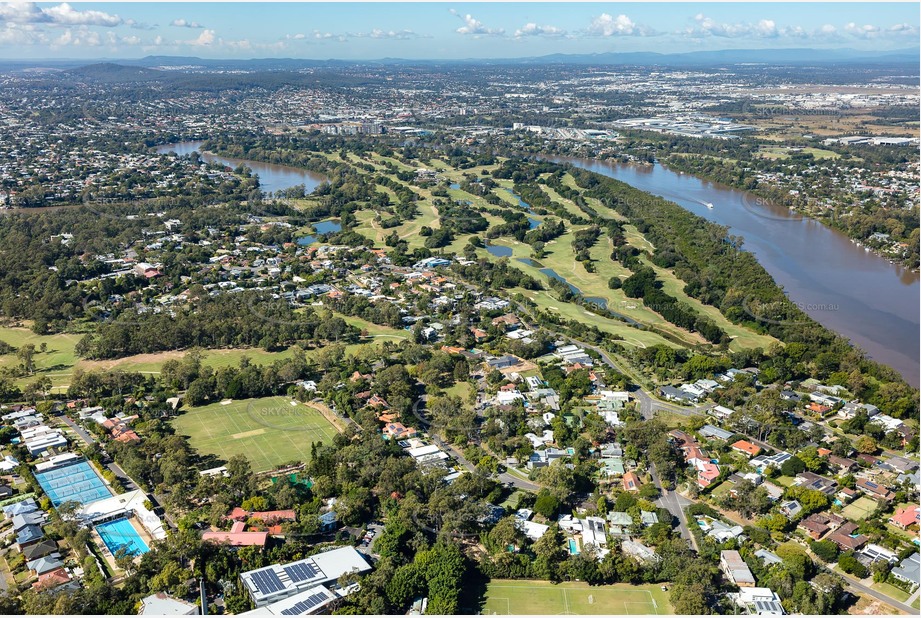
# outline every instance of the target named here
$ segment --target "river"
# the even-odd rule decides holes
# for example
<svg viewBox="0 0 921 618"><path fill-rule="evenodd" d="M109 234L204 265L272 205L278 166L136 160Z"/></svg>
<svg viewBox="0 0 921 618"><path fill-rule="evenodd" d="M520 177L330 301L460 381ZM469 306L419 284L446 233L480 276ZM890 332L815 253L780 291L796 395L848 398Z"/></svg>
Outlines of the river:
<svg viewBox="0 0 921 618"><path fill-rule="evenodd" d="M194 151L199 151L202 159L209 162L218 162L233 168L243 164L251 169L258 176L261 190L268 194L304 183L308 194L326 179L320 174L297 168L281 165L249 160L226 157L200 152L202 141L188 141L158 146L156 151L161 154L174 152L178 155L186 155Z"/></svg>
<svg viewBox="0 0 921 618"><path fill-rule="evenodd" d="M636 188L665 198L708 220L728 227L731 234L744 237L743 248L753 253L793 302L822 325L848 338L875 360L893 367L913 386L919 386L919 335L921 328L919 321L919 274L869 252L851 242L845 235L814 220L790 213L786 208L767 205L750 194L672 171L660 165L633 165L588 159L545 157L551 160L564 161L624 182Z"/></svg>

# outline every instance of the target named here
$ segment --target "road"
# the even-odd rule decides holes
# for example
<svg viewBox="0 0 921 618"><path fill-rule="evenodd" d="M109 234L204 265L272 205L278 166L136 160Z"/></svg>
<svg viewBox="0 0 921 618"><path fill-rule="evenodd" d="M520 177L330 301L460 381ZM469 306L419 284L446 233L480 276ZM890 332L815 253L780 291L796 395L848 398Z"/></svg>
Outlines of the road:
<svg viewBox="0 0 921 618"><path fill-rule="evenodd" d="M541 489L540 485L507 472L498 473L499 480L519 489L535 492ZM475 466L464 457L457 449L441 440L437 435L431 434L433 442L462 464L464 468L471 472L475 472Z"/></svg>
<svg viewBox="0 0 921 618"><path fill-rule="evenodd" d="M810 556L817 567L824 572L833 574L839 577L844 581L846 586L856 592L876 599L910 615L918 616L918 610L887 595L871 588L850 575L837 570L830 570L808 547L804 547L806 553ZM908 602L913 601L912 597L909 597Z"/></svg>
<svg viewBox="0 0 921 618"><path fill-rule="evenodd" d="M684 509L693 502L682 496L676 491L668 490L663 487L661 483L654 465L649 470L654 483L662 495L654 502L657 506L665 508L676 517L679 523L679 528L682 538L689 542L695 551L699 551L696 539L689 529L686 514Z"/></svg>
<svg viewBox="0 0 921 618"><path fill-rule="evenodd" d="M92 445L96 443L96 440L81 427L66 415L63 415L59 418L71 429L88 445Z"/></svg>
<svg viewBox="0 0 921 618"><path fill-rule="evenodd" d="M834 573L843 578L847 586L852 589L865 595L870 596L893 607L910 615L918 615L918 610L911 607L865 585L848 575L835 571Z"/></svg>
<svg viewBox="0 0 921 618"><path fill-rule="evenodd" d="M141 488L114 460L106 464L107 468L115 474L127 491L133 491ZM95 444L97 441L81 427L66 415L60 417L62 421L78 435L87 445ZM177 525L164 510L164 516L169 524L175 529ZM163 505L163 499L155 493L151 494L158 504ZM105 458L110 459L107 454Z"/></svg>
<svg viewBox="0 0 921 618"><path fill-rule="evenodd" d="M677 518L681 535L695 550L699 551L696 540L689 528L685 508L694 502L682 496L676 491L666 489L661 482L654 464L649 469L652 480L662 495L656 501L656 505L665 508ZM652 418L660 411L665 411L685 416L691 416L705 412L712 405L708 405L692 408L687 408L655 399L641 388L637 386L631 393L638 403L638 409L642 417L647 420ZM616 371L626 375L610 357L605 350L593 345L562 335L564 339L592 350L598 353L603 362Z"/></svg>

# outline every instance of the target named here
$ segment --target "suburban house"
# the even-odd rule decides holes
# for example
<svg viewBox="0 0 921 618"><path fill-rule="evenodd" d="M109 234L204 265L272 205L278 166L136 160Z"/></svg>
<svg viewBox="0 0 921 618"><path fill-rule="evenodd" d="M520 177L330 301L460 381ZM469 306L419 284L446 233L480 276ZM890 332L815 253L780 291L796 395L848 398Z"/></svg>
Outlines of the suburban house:
<svg viewBox="0 0 921 618"><path fill-rule="evenodd" d="M908 528L909 526L919 524L921 521L921 507L911 505L896 510L889 520L892 524L904 530Z"/></svg>
<svg viewBox="0 0 921 618"><path fill-rule="evenodd" d="M749 458L757 456L761 452L761 448L745 440L739 440L731 445L732 450L744 454Z"/></svg>
<svg viewBox="0 0 921 618"><path fill-rule="evenodd" d="M722 550L720 553L720 567L723 572L729 581L740 587L754 587L756 583L755 579L749 568L737 550Z"/></svg>
<svg viewBox="0 0 921 618"><path fill-rule="evenodd" d="M742 588L738 593L728 593L726 596L736 605L748 615L769 616L781 616L785 614L778 595L768 588L752 587Z"/></svg>
<svg viewBox="0 0 921 618"><path fill-rule="evenodd" d="M921 557L917 551L905 559L897 566L892 569L891 574L898 579L911 584L915 587L921 586Z"/></svg>
<svg viewBox="0 0 921 618"><path fill-rule="evenodd" d="M883 486L869 480L861 478L857 480L856 487L871 497L883 499L888 502L895 498L895 494Z"/></svg>
<svg viewBox="0 0 921 618"><path fill-rule="evenodd" d="M865 545L869 539L865 535L850 536L858 530L858 525L852 522L846 522L835 531L828 535L827 540L833 541L842 551L856 551Z"/></svg>
<svg viewBox="0 0 921 618"><path fill-rule="evenodd" d="M631 471L624 474L622 479L623 487L626 491L630 491L633 492L638 491L641 486L641 483L637 475L632 471Z"/></svg>

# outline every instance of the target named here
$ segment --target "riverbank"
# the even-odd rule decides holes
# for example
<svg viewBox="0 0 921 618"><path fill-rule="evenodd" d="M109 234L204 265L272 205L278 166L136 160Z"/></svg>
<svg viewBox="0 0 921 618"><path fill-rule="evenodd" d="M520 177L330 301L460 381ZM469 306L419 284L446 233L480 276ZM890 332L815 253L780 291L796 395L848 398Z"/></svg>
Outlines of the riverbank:
<svg viewBox="0 0 921 618"><path fill-rule="evenodd" d="M777 208L784 208L793 213L821 224L846 236L858 247L875 255L891 264L900 266L914 273L919 273L919 268L916 264L905 263L906 258L901 259L876 247L868 246L868 238L845 226L837 224L840 220L834 217L829 221L813 212L798 206L788 206L777 204L777 200L771 196L755 189L748 189L740 184L727 183L726 181L704 173L677 165L660 161L659 164L670 171L683 174L689 174L706 181L724 186L753 195L765 204L769 204Z"/></svg>
<svg viewBox="0 0 921 618"><path fill-rule="evenodd" d="M858 247L843 234L810 219L791 214L789 210L761 203L749 194L686 174L679 174L658 164L638 166L595 159L554 156L547 160L565 163L618 180L641 191L661 197L704 219L725 226L729 234L743 239L743 248L753 254L784 292L789 301L823 326L843 336L873 360L894 368L913 386L918 387L921 374L918 346L920 329L919 274L893 264ZM770 326L771 320L751 311L753 318Z"/></svg>

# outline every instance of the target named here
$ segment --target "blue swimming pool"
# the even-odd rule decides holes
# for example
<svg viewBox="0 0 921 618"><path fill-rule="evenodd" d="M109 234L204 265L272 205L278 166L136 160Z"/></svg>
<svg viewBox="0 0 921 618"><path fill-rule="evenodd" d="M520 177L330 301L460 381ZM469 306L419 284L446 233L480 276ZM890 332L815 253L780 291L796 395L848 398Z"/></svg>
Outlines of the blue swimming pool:
<svg viewBox="0 0 921 618"><path fill-rule="evenodd" d="M569 547L569 551L571 555L578 555L579 553L578 545L575 539L569 539L568 543Z"/></svg>
<svg viewBox="0 0 921 618"><path fill-rule="evenodd" d="M120 519L96 525L96 530L110 552L114 555L121 547L125 546L128 552L133 555L139 555L147 552L150 549L132 525L127 519Z"/></svg>

